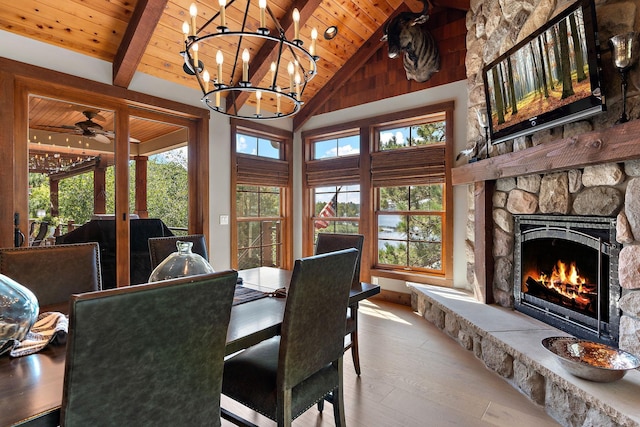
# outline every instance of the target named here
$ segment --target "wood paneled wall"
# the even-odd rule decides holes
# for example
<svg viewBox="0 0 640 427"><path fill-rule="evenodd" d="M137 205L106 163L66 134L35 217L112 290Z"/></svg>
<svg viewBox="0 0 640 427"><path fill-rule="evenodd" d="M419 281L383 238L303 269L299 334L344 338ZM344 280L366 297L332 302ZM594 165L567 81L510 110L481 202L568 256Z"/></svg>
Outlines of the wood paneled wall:
<svg viewBox="0 0 640 427"><path fill-rule="evenodd" d="M439 47L441 58L441 70L433 75L427 82L419 83L412 80L407 80L401 57L393 59L388 58L388 48L386 43L380 42L380 46L375 55L346 82L315 114L320 114L355 106L378 100L409 93L457 81L466 79L465 61L466 51L466 12L450 9L446 9L432 15L427 24Z"/></svg>

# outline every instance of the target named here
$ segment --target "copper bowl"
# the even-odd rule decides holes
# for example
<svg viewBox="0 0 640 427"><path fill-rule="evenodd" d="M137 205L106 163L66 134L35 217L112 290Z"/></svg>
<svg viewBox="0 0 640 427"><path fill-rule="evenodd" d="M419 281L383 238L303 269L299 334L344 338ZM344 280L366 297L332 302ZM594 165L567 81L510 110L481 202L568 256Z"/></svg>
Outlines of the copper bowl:
<svg viewBox="0 0 640 427"><path fill-rule="evenodd" d="M573 375L588 380L598 382L612 382L620 379L630 370L640 367L640 359L629 353L604 344L579 339L572 337L549 337L542 340L542 345L554 354L562 367Z"/></svg>

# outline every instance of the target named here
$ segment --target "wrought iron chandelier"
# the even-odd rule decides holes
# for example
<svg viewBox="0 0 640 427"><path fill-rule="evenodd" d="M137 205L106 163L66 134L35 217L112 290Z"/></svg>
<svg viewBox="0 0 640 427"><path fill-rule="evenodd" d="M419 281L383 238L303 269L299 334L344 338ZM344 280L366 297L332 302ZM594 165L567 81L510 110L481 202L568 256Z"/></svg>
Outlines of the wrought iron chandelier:
<svg viewBox="0 0 640 427"><path fill-rule="evenodd" d="M306 85L317 73L317 62L319 58L316 54L317 29L312 30L309 50L304 48L299 29L300 15L298 10L294 9L292 15L294 30L294 40L288 40L282 27L265 0L258 0L258 10L251 4L253 0L247 0L239 30L232 30L227 25L226 9L232 6L236 0L219 0L219 10L198 29L196 23L198 12L195 3L191 4L189 11L191 22L184 22L182 26L185 47L181 54L184 59L183 69L188 74L195 77L203 93L202 101L212 110L229 116L255 120L274 119L291 116L298 113L303 103L302 98ZM262 41L272 44L278 56L270 64L269 72L264 78L251 81L248 73L251 47L260 46ZM235 51L230 73L223 72L223 64L228 64L222 50L222 46L232 47ZM212 56L215 51L216 61L215 68L210 68L200 59L205 51ZM242 94L255 103L255 109L248 105L243 108L237 108L236 101ZM258 12L259 19L252 19L249 12ZM222 105L221 98L226 99L226 106ZM274 27L273 34L268 24ZM249 30L252 25L255 29Z"/></svg>

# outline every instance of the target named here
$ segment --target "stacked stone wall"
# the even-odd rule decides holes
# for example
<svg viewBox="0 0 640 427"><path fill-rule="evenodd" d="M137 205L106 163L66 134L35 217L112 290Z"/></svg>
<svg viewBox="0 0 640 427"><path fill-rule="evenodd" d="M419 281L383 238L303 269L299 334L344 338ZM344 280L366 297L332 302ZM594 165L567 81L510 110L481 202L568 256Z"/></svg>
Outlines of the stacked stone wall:
<svg viewBox="0 0 640 427"><path fill-rule="evenodd" d="M513 214L537 213L567 215L593 215L617 217L618 241L624 245L620 255L620 283L624 291L618 306L622 309L620 347L640 356L640 159L622 164L607 164L566 171L498 180L493 201L495 275L493 285L494 296L500 305L513 307ZM521 40L525 38L572 2L560 0L472 0L467 17L467 46L466 65L469 93L468 148L482 141L484 134L476 119L475 109L486 105L481 69ZM608 41L610 37L632 31L640 31L638 12L640 0L595 0L602 65L602 89L608 111L589 119L542 131L488 147L488 156L523 150L546 142L613 127L622 110L619 74L613 66ZM470 210L466 235L467 277L471 290L475 283L473 189L469 188L469 202ZM627 111L631 120L637 120L640 115L640 66L635 66L630 72Z"/></svg>
<svg viewBox="0 0 640 427"><path fill-rule="evenodd" d="M624 244L619 261L619 274L623 295L619 303L623 313L620 331L620 347L635 354L640 354L640 342L638 338L640 331L640 245L634 243L640 239L640 160L619 164L615 163L592 166L581 169L542 175L538 174L497 180L493 201L494 241L493 255L495 263L493 294L499 304L506 307L514 307L514 226L513 215L541 214L616 217L617 243Z"/></svg>

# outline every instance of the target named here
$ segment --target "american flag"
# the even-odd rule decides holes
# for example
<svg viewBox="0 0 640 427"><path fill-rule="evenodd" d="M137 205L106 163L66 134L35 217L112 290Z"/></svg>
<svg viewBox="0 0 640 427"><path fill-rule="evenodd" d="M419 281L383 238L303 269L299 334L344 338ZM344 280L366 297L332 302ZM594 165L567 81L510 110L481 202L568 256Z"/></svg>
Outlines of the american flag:
<svg viewBox="0 0 640 427"><path fill-rule="evenodd" d="M337 198L340 189L338 189L335 194L332 198L323 208L318 215L318 218L323 218L334 217L336 216ZM323 229L329 227L329 222L318 219L315 222L315 229Z"/></svg>

